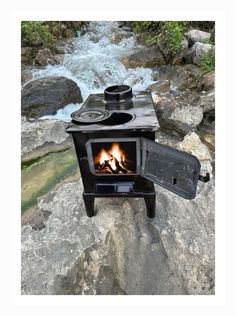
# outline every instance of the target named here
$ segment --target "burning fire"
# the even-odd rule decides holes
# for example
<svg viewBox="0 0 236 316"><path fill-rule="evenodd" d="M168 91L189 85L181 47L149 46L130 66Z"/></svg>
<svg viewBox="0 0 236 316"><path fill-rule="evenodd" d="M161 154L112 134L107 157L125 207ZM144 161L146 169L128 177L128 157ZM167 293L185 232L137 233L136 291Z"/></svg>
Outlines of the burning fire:
<svg viewBox="0 0 236 316"><path fill-rule="evenodd" d="M110 149L106 151L103 147L97 156L95 158L96 173L114 174L125 173L133 173L133 171L129 169L129 165L130 161L127 158L125 153L120 147L118 143L113 143Z"/></svg>

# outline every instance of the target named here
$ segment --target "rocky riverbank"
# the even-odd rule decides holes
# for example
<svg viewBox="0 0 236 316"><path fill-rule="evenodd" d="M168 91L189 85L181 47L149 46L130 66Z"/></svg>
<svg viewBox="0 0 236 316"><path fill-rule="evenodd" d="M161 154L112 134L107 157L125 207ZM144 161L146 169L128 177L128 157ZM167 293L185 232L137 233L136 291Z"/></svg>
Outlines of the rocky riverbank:
<svg viewBox="0 0 236 316"><path fill-rule="evenodd" d="M186 30L175 53L171 52L159 42L146 44L150 32L136 33L129 27L113 23L91 22L83 33L66 39L59 39L56 43L57 51L46 47L40 47L34 55L35 61L34 65L22 58L22 209L24 213L22 217L22 294L214 294L214 215L215 89L214 71L205 72L202 62L207 54L214 53L214 46L210 41L213 35L205 30L192 29ZM83 187L80 177L71 137L64 132L66 123L61 120L68 119L68 114L79 107L89 93L100 91L114 83L123 83L131 85L134 90L146 90L152 93L155 109L161 127L156 134L156 141L196 155L201 162L202 172L211 172L211 181L206 184L199 183L197 198L191 201L184 200L157 186L157 217L152 220L146 217L144 201L140 199L97 199L96 204L97 216L87 219L82 198ZM27 50L24 46L22 51L23 57Z"/></svg>

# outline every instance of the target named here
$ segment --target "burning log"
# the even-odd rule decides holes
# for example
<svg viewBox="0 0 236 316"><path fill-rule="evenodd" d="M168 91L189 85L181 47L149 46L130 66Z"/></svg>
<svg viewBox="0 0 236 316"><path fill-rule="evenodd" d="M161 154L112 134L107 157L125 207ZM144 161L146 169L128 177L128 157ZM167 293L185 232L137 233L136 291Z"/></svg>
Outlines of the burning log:
<svg viewBox="0 0 236 316"><path fill-rule="evenodd" d="M129 164L125 159L125 153L120 149L118 144L113 144L112 148L108 151L105 151L103 148L101 151L95 159L97 160L96 169L96 173L107 174L120 174L133 173L133 171L129 169Z"/></svg>

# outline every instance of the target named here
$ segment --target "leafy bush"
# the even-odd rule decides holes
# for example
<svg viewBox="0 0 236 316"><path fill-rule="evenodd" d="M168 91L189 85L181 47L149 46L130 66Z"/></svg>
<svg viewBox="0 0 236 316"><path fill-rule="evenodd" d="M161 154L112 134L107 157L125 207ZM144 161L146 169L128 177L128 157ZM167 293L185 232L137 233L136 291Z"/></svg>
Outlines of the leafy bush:
<svg viewBox="0 0 236 316"><path fill-rule="evenodd" d="M187 22L171 21L164 21L166 22L162 22L161 29L162 27L162 33L161 42L169 49L173 56L176 53L180 45L180 43L183 37L183 35L187 28Z"/></svg>
<svg viewBox="0 0 236 316"><path fill-rule="evenodd" d="M132 27L133 31L137 33L144 32L151 32L150 36L147 36L147 44L153 44L158 42L161 46L165 46L170 51L173 56L178 49L184 33L187 29L188 22L176 21L163 21L159 22L155 21L135 21L133 22L129 22Z"/></svg>
<svg viewBox="0 0 236 316"><path fill-rule="evenodd" d="M200 66L203 72L203 73L207 73L215 70L215 53L214 51L212 52L206 53L202 56L201 60L201 64Z"/></svg>
<svg viewBox="0 0 236 316"><path fill-rule="evenodd" d="M23 21L21 24L21 38L22 46L42 46L40 45L50 48L54 48L56 40L55 36L50 32L49 27L49 26L40 21Z"/></svg>
<svg viewBox="0 0 236 316"><path fill-rule="evenodd" d="M156 30L158 27L160 23L161 22L151 21L133 21L135 22L130 22L132 26L133 31L137 33L148 31Z"/></svg>

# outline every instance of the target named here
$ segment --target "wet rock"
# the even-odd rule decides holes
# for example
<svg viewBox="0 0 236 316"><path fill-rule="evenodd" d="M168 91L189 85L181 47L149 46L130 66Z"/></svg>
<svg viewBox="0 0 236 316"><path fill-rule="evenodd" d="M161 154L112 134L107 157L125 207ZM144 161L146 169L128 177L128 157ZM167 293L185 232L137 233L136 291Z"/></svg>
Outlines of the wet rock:
<svg viewBox="0 0 236 316"><path fill-rule="evenodd" d="M211 36L211 33L210 33L196 29L192 29L184 34L188 41L190 47L191 46L195 43L198 42L200 42L205 43L210 40Z"/></svg>
<svg viewBox="0 0 236 316"><path fill-rule="evenodd" d="M214 89L215 85L215 72L212 72L208 73L203 76L202 77L200 81L199 82L199 86L198 84L199 90L201 90L208 91Z"/></svg>
<svg viewBox="0 0 236 316"><path fill-rule="evenodd" d="M183 58L186 63L192 63L198 66L200 66L202 61L202 58L205 54L214 52L215 48L214 46L210 44L206 44L198 42L196 42L186 53Z"/></svg>
<svg viewBox="0 0 236 316"><path fill-rule="evenodd" d="M82 196L83 189L82 181L74 183L65 184L38 201L38 208L43 212L47 212L48 217L44 221L44 228L36 230L26 223L22 226L22 294L49 294L74 295L83 294L87 295L112 294L144 295L155 294L214 294L214 181L204 184L200 184L196 199L191 201L185 200L162 188L156 187L158 192L157 205L157 215L155 219L151 220L147 218L143 199L135 198L131 199L119 198L96 199L97 216L89 219L85 214Z"/></svg>
<svg viewBox="0 0 236 316"><path fill-rule="evenodd" d="M50 65L54 65L59 63L58 59L51 53L50 49L46 48L39 50L37 54L35 59L38 64L42 66L46 66L50 64Z"/></svg>
<svg viewBox="0 0 236 316"><path fill-rule="evenodd" d="M211 167L212 158L210 153L206 145L202 143L200 138L199 137L196 133L192 132L192 133L187 134L182 142L176 145L176 148L180 150L185 151L196 156L199 160L200 161L202 170L212 173L212 165Z"/></svg>
<svg viewBox="0 0 236 316"><path fill-rule="evenodd" d="M125 57L122 61L123 64L128 68L144 67L145 68L159 66L165 64L165 60L162 54L159 49L155 46L153 46L149 47L143 48L135 53L133 53L130 55Z"/></svg>
<svg viewBox="0 0 236 316"><path fill-rule="evenodd" d="M133 33L128 31L123 31L115 33L114 39L112 40L114 43L114 44L118 45L121 41L130 37L133 36Z"/></svg>
<svg viewBox="0 0 236 316"><path fill-rule="evenodd" d="M44 216L40 216L45 213L36 210L31 213L29 210L36 205L37 199L45 194L63 182L71 182L73 177L78 174L78 163L74 149L71 149L62 151L50 153L38 159L24 163L21 172L21 212L23 215L24 221L27 217L27 220L34 229L41 229L43 224Z"/></svg>
<svg viewBox="0 0 236 316"><path fill-rule="evenodd" d="M46 115L55 114L58 109L61 108L70 103L81 103L82 99L80 89L74 81L65 77L49 76L51 77L45 77L33 80L28 83L23 87L21 99L22 103L22 114L31 117L37 118L41 116Z"/></svg>
<svg viewBox="0 0 236 316"><path fill-rule="evenodd" d="M56 50L58 54L70 54L74 52L75 46L75 40L73 39L66 39L62 41L58 41L56 45Z"/></svg>
<svg viewBox="0 0 236 316"><path fill-rule="evenodd" d="M147 87L147 91L152 93L153 92L157 93L158 94L163 94L169 92L170 88L170 82L167 80L161 80Z"/></svg>
<svg viewBox="0 0 236 316"><path fill-rule="evenodd" d="M30 122L24 117L22 117L21 122L21 149L22 161L26 161L36 159L45 155L50 152L54 152L64 150L72 147L72 142L71 138L69 134L65 133L65 129L66 123L58 120L37 120Z"/></svg>

